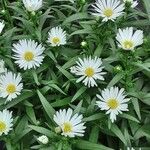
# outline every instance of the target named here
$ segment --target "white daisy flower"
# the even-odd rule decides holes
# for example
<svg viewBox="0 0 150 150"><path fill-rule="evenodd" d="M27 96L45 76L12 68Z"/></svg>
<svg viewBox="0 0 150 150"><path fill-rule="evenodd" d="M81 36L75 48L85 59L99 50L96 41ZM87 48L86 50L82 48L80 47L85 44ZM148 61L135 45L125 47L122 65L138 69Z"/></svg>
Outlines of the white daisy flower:
<svg viewBox="0 0 150 150"><path fill-rule="evenodd" d="M33 12L38 10L42 7L43 1L44 0L23 0L23 3L25 7L29 12Z"/></svg>
<svg viewBox="0 0 150 150"><path fill-rule="evenodd" d="M0 136L3 134L7 135L10 130L12 130L13 123L12 125L13 120L12 116L12 112L9 112L9 111L5 109L6 110L0 111Z"/></svg>
<svg viewBox="0 0 150 150"><path fill-rule="evenodd" d="M134 8L138 5L138 2L133 0L123 0L125 4L126 3L129 3L133 9Z"/></svg>
<svg viewBox="0 0 150 150"><path fill-rule="evenodd" d="M4 61L3 60L0 60L0 74L4 73L8 70L5 68Z"/></svg>
<svg viewBox="0 0 150 150"><path fill-rule="evenodd" d="M23 70L39 67L41 65L44 58L44 56L42 55L45 49L41 44L37 45L39 44L33 40L19 40L19 41L17 44L13 44L13 49L12 49L15 53L14 57L13 57L16 61L14 62L20 66L18 67L25 69Z"/></svg>
<svg viewBox="0 0 150 150"><path fill-rule="evenodd" d="M3 20L1 23L0 21L0 35L5 25Z"/></svg>
<svg viewBox="0 0 150 150"><path fill-rule="evenodd" d="M122 5L120 0L97 0L94 5L92 5L94 9L95 12L93 13L92 14L96 16L100 16L104 19L101 21L106 22L109 20L110 20L114 21L115 19L123 14L123 9L124 11L125 7L123 3Z"/></svg>
<svg viewBox="0 0 150 150"><path fill-rule="evenodd" d="M136 46L138 46L142 44L143 42L143 32L142 30L138 30L134 32L133 27L128 27L124 29L119 29L118 33L117 34L116 39L118 42L118 47L119 47L125 50L134 50Z"/></svg>
<svg viewBox="0 0 150 150"><path fill-rule="evenodd" d="M80 136L84 136L84 134L85 130L83 130L87 127L85 127L83 121L82 123L83 116L78 114L73 114L73 110L69 108L68 110L65 109L57 111L55 115L54 116L54 120L61 130L62 134L61 132L62 135L67 137L67 136L71 137Z"/></svg>
<svg viewBox="0 0 150 150"><path fill-rule="evenodd" d="M54 47L55 46L65 45L66 43L66 32L64 31L63 30L61 27L55 27L51 29L48 34L49 34L48 41L51 45L52 46Z"/></svg>
<svg viewBox="0 0 150 150"><path fill-rule="evenodd" d="M23 83L21 83L21 81L22 79L20 74L14 74L11 72L6 72L6 73L0 76L0 97L5 98L6 98L6 102L9 101L10 101L15 98L19 95L21 94L21 90L23 89Z"/></svg>
<svg viewBox="0 0 150 150"><path fill-rule="evenodd" d="M105 77L101 76L105 74L105 72L102 72L102 69L105 68L101 66L102 64L102 63L101 59L96 57L93 60L91 57L91 56L87 58L83 58L83 60L79 58L79 61L75 62L77 63L77 66L74 66L70 68L71 72L72 73L73 73L78 76L82 76L76 81L77 83L82 81L85 85L85 86L92 87L97 86L97 84L95 80L104 80L104 78Z"/></svg>
<svg viewBox="0 0 150 150"><path fill-rule="evenodd" d="M96 96L101 100L97 101L96 102L96 103L101 110L105 110L107 111L106 114L110 114L110 118L113 123L116 119L116 115L117 115L123 111L128 111L128 104L125 104L131 99L127 98L124 98L127 96L124 94L124 90L122 87L119 91L118 87L112 87L109 89L105 89L101 92L101 96L97 94Z"/></svg>
<svg viewBox="0 0 150 150"><path fill-rule="evenodd" d="M48 137L44 135L41 136L36 139L43 144L47 144L49 141Z"/></svg>

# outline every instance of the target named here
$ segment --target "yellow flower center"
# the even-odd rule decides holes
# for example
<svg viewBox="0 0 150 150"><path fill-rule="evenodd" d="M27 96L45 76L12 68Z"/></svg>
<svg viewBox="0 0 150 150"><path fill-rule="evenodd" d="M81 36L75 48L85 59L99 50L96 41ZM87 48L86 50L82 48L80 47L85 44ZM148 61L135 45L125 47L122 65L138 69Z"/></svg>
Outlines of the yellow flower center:
<svg viewBox="0 0 150 150"><path fill-rule="evenodd" d="M53 43L56 44L60 43L60 39L58 37L54 37L52 40Z"/></svg>
<svg viewBox="0 0 150 150"><path fill-rule="evenodd" d="M85 71L86 76L91 77L94 75L94 69L90 67L88 67Z"/></svg>
<svg viewBox="0 0 150 150"><path fill-rule="evenodd" d="M108 17L111 17L113 14L113 10L110 8L106 8L104 11L104 15Z"/></svg>
<svg viewBox="0 0 150 150"><path fill-rule="evenodd" d="M123 43L125 48L128 49L132 48L133 46L133 42L129 40L127 40Z"/></svg>
<svg viewBox="0 0 150 150"><path fill-rule="evenodd" d="M0 132L4 132L6 129L6 124L2 121L0 121Z"/></svg>
<svg viewBox="0 0 150 150"><path fill-rule="evenodd" d="M34 57L34 56L33 52L29 51L26 51L24 54L24 59L29 62L30 61L32 61Z"/></svg>
<svg viewBox="0 0 150 150"><path fill-rule="evenodd" d="M12 94L12 93L16 92L16 86L13 84L8 84L6 90L8 94Z"/></svg>
<svg viewBox="0 0 150 150"><path fill-rule="evenodd" d="M71 132L73 127L72 127L71 123L67 122L63 124L63 129L64 133L66 133Z"/></svg>
<svg viewBox="0 0 150 150"><path fill-rule="evenodd" d="M119 104L117 100L115 99L109 99L107 103L108 106L112 109L116 109L117 108Z"/></svg>

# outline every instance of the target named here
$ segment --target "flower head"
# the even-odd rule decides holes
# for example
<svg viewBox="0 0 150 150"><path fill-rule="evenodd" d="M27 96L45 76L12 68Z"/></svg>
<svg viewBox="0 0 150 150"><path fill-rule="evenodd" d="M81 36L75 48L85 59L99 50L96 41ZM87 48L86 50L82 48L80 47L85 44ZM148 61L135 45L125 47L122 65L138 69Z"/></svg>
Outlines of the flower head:
<svg viewBox="0 0 150 150"><path fill-rule="evenodd" d="M44 135L41 136L36 139L43 144L47 144L49 141L48 137Z"/></svg>
<svg viewBox="0 0 150 150"><path fill-rule="evenodd" d="M138 2L133 0L123 0L125 4L126 3L129 3L133 9L134 8L138 5Z"/></svg>
<svg viewBox="0 0 150 150"><path fill-rule="evenodd" d="M73 110L69 108L68 110L65 109L57 111L55 115L54 116L54 120L56 123L60 128L62 132L61 135L62 133L62 135L67 137L67 136L71 137L80 136L84 136L84 131L85 133L84 129L87 127L85 127L83 121L82 123L83 116L78 114L74 114L73 116Z"/></svg>
<svg viewBox="0 0 150 150"><path fill-rule="evenodd" d="M104 80L104 78L105 77L101 76L105 74L105 72L102 72L102 69L105 68L101 66L102 64L102 63L101 59L96 57L93 59L92 60L91 56L87 58L82 59L80 58L79 57L79 61L75 62L77 63L77 65L70 68L72 73L73 73L78 76L82 76L75 82L79 83L78 82L84 81L82 82L86 85L84 86L92 87L97 86L96 80Z"/></svg>
<svg viewBox="0 0 150 150"><path fill-rule="evenodd" d="M4 61L3 60L0 60L0 74L4 73L8 70L5 68Z"/></svg>
<svg viewBox="0 0 150 150"><path fill-rule="evenodd" d="M100 16L104 19L101 21L108 22L106 21L111 20L113 21L118 17L123 14L123 11L125 8L123 3L122 5L120 0L97 0L94 5L92 5L94 9L95 12L93 13L92 14L96 16Z"/></svg>
<svg viewBox="0 0 150 150"><path fill-rule="evenodd" d="M125 50L134 50L136 46L138 46L142 44L143 42L143 32L142 30L138 30L134 32L133 27L128 27L122 30L120 28L117 34L116 39L118 42L118 47L119 47Z"/></svg>
<svg viewBox="0 0 150 150"><path fill-rule="evenodd" d="M23 3L25 7L29 12L33 12L39 10L42 6L43 0L23 0Z"/></svg>
<svg viewBox="0 0 150 150"><path fill-rule="evenodd" d="M6 72L6 73L0 76L0 97L5 98L6 98L6 102L9 101L10 101L15 98L19 95L21 94L21 90L23 89L23 84L21 82L22 79L20 74L14 74L11 72Z"/></svg>
<svg viewBox="0 0 150 150"><path fill-rule="evenodd" d="M0 21L0 35L5 25L3 20L1 23Z"/></svg>
<svg viewBox="0 0 150 150"><path fill-rule="evenodd" d="M0 111L0 135L5 134L6 136L11 129L12 131L12 126L13 126L12 122L13 122L12 116L12 112L9 112L9 111L5 109L6 110Z"/></svg>
<svg viewBox="0 0 150 150"><path fill-rule="evenodd" d="M124 90L123 88L119 90L119 88L117 87L112 87L109 89L104 89L101 93L101 95L98 95L97 93L97 97L101 100L96 101L96 103L101 110L105 110L107 111L106 114L110 114L110 118L113 123L116 119L116 115L117 115L123 111L128 111L128 104L125 103L131 99L127 98L124 98L127 96L124 94Z"/></svg>
<svg viewBox="0 0 150 150"><path fill-rule="evenodd" d="M15 63L19 65L19 67L24 69L24 70L38 67L40 66L44 58L44 56L42 55L45 49L41 44L37 45L39 44L33 40L18 40L20 41L16 44L13 44L13 49L12 49L15 53L14 57L12 57L16 60Z"/></svg>
<svg viewBox="0 0 150 150"><path fill-rule="evenodd" d="M50 42L51 46L55 47L53 46L56 46L65 45L66 43L66 32L64 31L63 30L61 27L55 27L51 29L48 34L49 34L48 41L49 44Z"/></svg>

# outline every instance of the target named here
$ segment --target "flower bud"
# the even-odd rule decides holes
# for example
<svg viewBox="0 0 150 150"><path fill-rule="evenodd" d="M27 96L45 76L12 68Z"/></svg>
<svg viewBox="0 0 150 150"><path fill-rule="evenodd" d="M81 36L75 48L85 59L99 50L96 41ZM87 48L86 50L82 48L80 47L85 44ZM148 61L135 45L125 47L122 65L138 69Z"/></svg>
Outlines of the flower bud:
<svg viewBox="0 0 150 150"><path fill-rule="evenodd" d="M114 73L120 73L118 72L122 71L122 66L118 65L116 66L115 66L113 70L114 70Z"/></svg>
<svg viewBox="0 0 150 150"><path fill-rule="evenodd" d="M87 42L86 41L82 41L80 45L83 47L86 47L87 46Z"/></svg>
<svg viewBox="0 0 150 150"><path fill-rule="evenodd" d="M61 131L62 131L60 127L56 127L55 130L56 133L61 133Z"/></svg>
<svg viewBox="0 0 150 150"><path fill-rule="evenodd" d="M47 144L49 141L48 137L44 135L41 136L36 139L43 144Z"/></svg>

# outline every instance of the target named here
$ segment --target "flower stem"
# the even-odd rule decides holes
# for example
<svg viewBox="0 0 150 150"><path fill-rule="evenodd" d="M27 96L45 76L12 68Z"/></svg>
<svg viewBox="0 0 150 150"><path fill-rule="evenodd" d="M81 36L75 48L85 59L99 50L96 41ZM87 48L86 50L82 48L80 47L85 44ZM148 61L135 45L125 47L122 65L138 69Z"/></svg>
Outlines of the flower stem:
<svg viewBox="0 0 150 150"><path fill-rule="evenodd" d="M10 15L7 5L8 7L8 1L6 0L2 0L2 6L6 13L5 14L6 18L9 23L10 28L14 27L13 26L13 22L11 18L11 15Z"/></svg>

